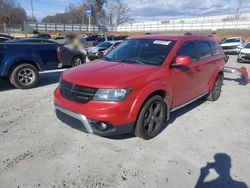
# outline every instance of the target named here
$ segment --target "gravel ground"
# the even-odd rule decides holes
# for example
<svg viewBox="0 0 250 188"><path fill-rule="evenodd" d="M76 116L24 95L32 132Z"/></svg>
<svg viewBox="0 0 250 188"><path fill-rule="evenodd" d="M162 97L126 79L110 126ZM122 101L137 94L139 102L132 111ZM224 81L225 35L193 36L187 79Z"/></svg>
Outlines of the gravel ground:
<svg viewBox="0 0 250 188"><path fill-rule="evenodd" d="M58 82L61 71L43 72L39 87L29 90L21 90L15 89L6 81L0 83L0 188L19 187L42 187L46 188L53 187L167 187L171 188L194 187L200 176L200 187L205 187L203 180L212 181L210 186L218 185L228 187L227 182L236 187L243 187L250 186L250 84L245 86L239 84L238 75L226 74L221 98L216 102L210 102L199 100L173 113L170 120L169 124L160 135L151 140L147 141L131 136L110 139L86 134L63 123L57 119L54 113L52 93ZM228 65L243 66L243 64L236 64L236 56L231 56ZM250 71L250 64L245 65Z"/></svg>

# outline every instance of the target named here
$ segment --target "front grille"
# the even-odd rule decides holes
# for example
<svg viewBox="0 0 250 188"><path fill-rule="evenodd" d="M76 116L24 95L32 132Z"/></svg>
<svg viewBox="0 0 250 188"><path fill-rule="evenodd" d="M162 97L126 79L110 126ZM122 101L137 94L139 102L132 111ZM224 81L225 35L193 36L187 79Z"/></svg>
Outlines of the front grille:
<svg viewBox="0 0 250 188"><path fill-rule="evenodd" d="M226 49L237 49L237 46L224 46L221 48Z"/></svg>
<svg viewBox="0 0 250 188"><path fill-rule="evenodd" d="M94 96L97 90L96 88L92 88L78 85L67 82L63 80L61 80L60 85L60 90L61 94L63 97L73 101L81 103L85 103L93 99Z"/></svg>

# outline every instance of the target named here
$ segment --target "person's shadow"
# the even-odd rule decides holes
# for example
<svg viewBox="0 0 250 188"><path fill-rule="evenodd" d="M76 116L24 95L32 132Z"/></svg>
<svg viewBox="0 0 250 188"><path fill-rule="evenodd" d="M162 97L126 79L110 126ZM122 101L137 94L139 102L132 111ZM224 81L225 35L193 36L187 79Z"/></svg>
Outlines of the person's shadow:
<svg viewBox="0 0 250 188"><path fill-rule="evenodd" d="M230 174L231 162L231 157L228 155L223 153L219 153L214 156L215 163L207 163L207 165L206 166L201 168L200 171L200 176L196 184L195 188L248 188L248 186L243 182L237 181L232 178ZM205 182L205 178L209 175L209 169L213 169L218 173L219 177L216 179L211 181Z"/></svg>

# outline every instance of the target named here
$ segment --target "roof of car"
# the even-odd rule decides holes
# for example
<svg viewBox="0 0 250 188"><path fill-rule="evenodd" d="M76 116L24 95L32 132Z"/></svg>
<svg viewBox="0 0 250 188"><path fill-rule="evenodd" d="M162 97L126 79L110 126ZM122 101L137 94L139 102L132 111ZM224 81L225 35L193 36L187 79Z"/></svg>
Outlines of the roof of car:
<svg viewBox="0 0 250 188"><path fill-rule="evenodd" d="M139 39L137 38L142 39L147 39L164 40L176 40L193 39L207 39L211 38L211 37L207 35L197 34L173 34L169 35L165 34L154 34L150 35L143 35L133 36L129 38Z"/></svg>

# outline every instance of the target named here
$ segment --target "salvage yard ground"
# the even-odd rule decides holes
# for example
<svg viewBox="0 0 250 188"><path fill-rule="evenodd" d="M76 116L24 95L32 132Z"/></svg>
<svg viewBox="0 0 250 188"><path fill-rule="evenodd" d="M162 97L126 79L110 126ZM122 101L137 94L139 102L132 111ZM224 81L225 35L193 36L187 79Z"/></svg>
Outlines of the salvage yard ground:
<svg viewBox="0 0 250 188"><path fill-rule="evenodd" d="M194 187L199 179L201 167L209 172L205 181L210 181L227 174L231 169L231 177L236 181L241 181L250 187L250 84L245 86L239 84L239 76L226 74L221 98L216 102L210 102L199 100L173 113L168 125L161 134L151 140L147 141L134 137L128 136L117 138L105 138L86 134L63 123L55 117L53 103L53 91L58 83L61 70L42 73L39 87L28 90L19 90L14 88L6 81L0 83L0 188L17 187L99 187L162 187L177 188ZM233 66L246 66L250 71L250 64L236 64L236 56L231 56L228 65ZM216 164L210 164L216 160ZM215 169L220 173L216 174Z"/></svg>

